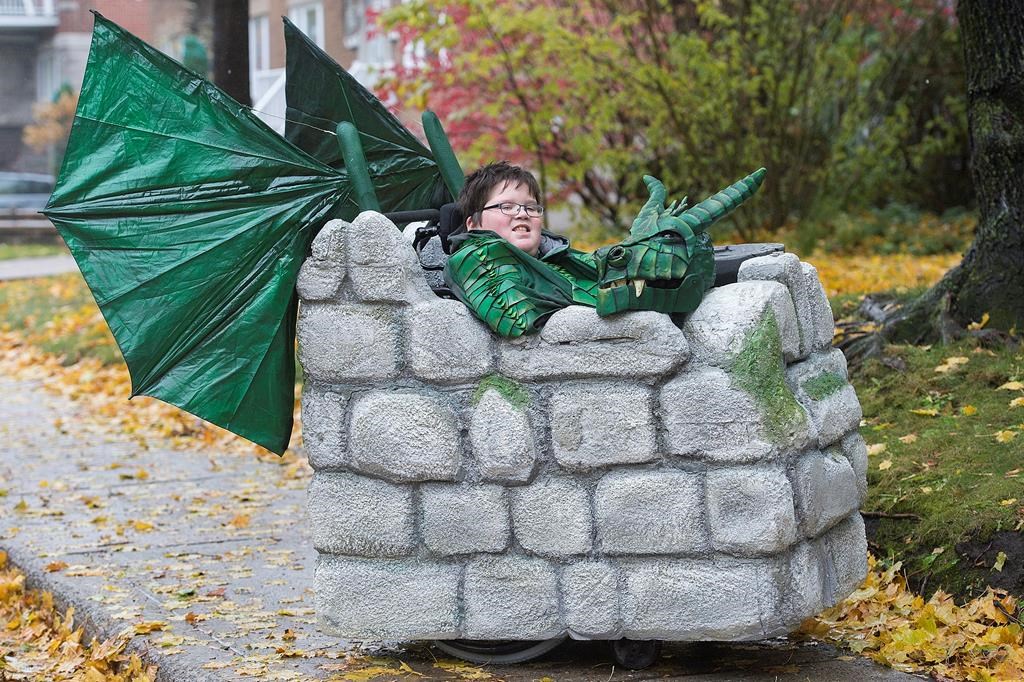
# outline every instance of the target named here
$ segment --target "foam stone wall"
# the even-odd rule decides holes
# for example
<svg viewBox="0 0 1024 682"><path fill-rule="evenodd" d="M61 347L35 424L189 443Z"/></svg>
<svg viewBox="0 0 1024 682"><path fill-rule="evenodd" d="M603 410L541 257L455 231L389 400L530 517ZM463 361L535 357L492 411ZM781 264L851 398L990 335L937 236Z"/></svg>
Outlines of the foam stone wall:
<svg viewBox="0 0 1024 682"><path fill-rule="evenodd" d="M585 307L571 307L553 315L539 334L515 340L498 339L459 302L437 298L428 287L411 246L385 217L368 211L350 224L334 220L321 231L299 276L299 347L304 373L303 436L315 474L309 487L308 513L318 557L315 581L317 612L326 630L348 638L398 640L427 638L539 639L557 636L683 640L745 640L779 635L853 591L866 572L866 534L857 508L865 493L866 448L857 430L862 413L840 352L830 347L834 321L815 269L789 253L744 262L737 283L712 290L681 330L659 312L634 312L603 319Z"/></svg>

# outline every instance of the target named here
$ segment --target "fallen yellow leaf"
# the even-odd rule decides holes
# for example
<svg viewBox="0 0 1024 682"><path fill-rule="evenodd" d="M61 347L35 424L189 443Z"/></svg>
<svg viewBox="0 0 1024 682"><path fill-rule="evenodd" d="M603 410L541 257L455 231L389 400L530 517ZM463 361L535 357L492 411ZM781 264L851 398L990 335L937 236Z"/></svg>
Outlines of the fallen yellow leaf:
<svg viewBox="0 0 1024 682"><path fill-rule="evenodd" d="M892 465L892 461L889 459L887 459L878 464L878 469L884 471L890 469Z"/></svg>
<svg viewBox="0 0 1024 682"><path fill-rule="evenodd" d="M921 487L921 492L926 495L930 494L933 492L933 488L930 486L925 486Z"/></svg>
<svg viewBox="0 0 1024 682"><path fill-rule="evenodd" d="M1017 431L1007 430L1001 430L995 433L995 437L996 441L1000 443L1007 443L1013 440L1017 435Z"/></svg>
<svg viewBox="0 0 1024 682"><path fill-rule="evenodd" d="M990 316L988 312L984 312L980 320L976 322L972 322L967 325L967 330L979 330L985 327L985 325L990 321Z"/></svg>
<svg viewBox="0 0 1024 682"><path fill-rule="evenodd" d="M997 555L995 562L994 561L993 569L1000 572L1002 571L1006 561L1007 555L1003 551L999 551Z"/></svg>
<svg viewBox="0 0 1024 682"><path fill-rule="evenodd" d="M917 415L925 416L934 417L938 415L938 410L934 408L919 408L917 409L911 409L910 412Z"/></svg>
<svg viewBox="0 0 1024 682"><path fill-rule="evenodd" d="M62 570L68 567L68 563L61 561L56 561L48 563L45 567L45 572L57 572Z"/></svg>
<svg viewBox="0 0 1024 682"><path fill-rule="evenodd" d="M1015 504L1018 500L1014 497L1015 498L1010 498L1001 500L999 504L1002 506L1009 506Z"/></svg>
<svg viewBox="0 0 1024 682"><path fill-rule="evenodd" d="M400 661L400 670L404 672L413 674L419 676L423 677L423 674L418 672L411 668L408 664L403 661Z"/></svg>
<svg viewBox="0 0 1024 682"><path fill-rule="evenodd" d="M912 433L899 437L900 441L905 444L911 444L917 441L919 437L914 433Z"/></svg>
<svg viewBox="0 0 1024 682"><path fill-rule="evenodd" d="M1024 383L1017 381L1011 381L1005 383L997 388L997 390L1024 390Z"/></svg>
<svg viewBox="0 0 1024 682"><path fill-rule="evenodd" d="M161 647L171 647L181 645L184 641L184 637L167 633L153 641L155 644Z"/></svg>
<svg viewBox="0 0 1024 682"><path fill-rule="evenodd" d="M164 621L145 621L134 624L132 629L135 634L146 634L151 632L163 630L168 624Z"/></svg>
<svg viewBox="0 0 1024 682"><path fill-rule="evenodd" d="M155 528L154 524L147 521L136 520L131 522L132 526L136 531L143 532L147 532L151 531Z"/></svg>
<svg viewBox="0 0 1024 682"><path fill-rule="evenodd" d="M342 678L348 682L369 682L382 676L388 676L387 679L395 679L394 675L399 670L389 666L382 666L376 665L364 668L347 670Z"/></svg>
<svg viewBox="0 0 1024 682"><path fill-rule="evenodd" d="M1024 396L1023 396L1012 399L1009 405L1011 408L1016 407L1024 407Z"/></svg>
<svg viewBox="0 0 1024 682"><path fill-rule="evenodd" d="M493 679L493 675L480 667L470 663L458 661L442 659L434 662L434 667L457 675L458 679L467 680L489 680Z"/></svg>
<svg viewBox="0 0 1024 682"><path fill-rule="evenodd" d="M248 527L250 523L250 516L247 514L238 514L227 523L227 524L239 529Z"/></svg>
<svg viewBox="0 0 1024 682"><path fill-rule="evenodd" d="M974 416L977 412L977 408L974 406L969 404L961 407L961 413L965 416Z"/></svg>
<svg viewBox="0 0 1024 682"><path fill-rule="evenodd" d="M954 356L948 358L941 364L935 367L933 371L940 373L945 373L956 370L959 366L968 363L970 358L963 356Z"/></svg>
<svg viewBox="0 0 1024 682"><path fill-rule="evenodd" d="M883 453L887 449L887 445L883 443L876 443L868 445L867 452L869 456L877 455Z"/></svg>

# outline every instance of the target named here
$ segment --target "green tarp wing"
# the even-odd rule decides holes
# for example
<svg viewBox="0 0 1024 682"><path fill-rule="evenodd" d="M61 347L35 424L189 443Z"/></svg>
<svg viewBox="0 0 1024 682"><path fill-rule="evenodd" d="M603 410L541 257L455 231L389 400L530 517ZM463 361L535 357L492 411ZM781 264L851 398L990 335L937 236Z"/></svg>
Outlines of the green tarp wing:
<svg viewBox="0 0 1024 682"><path fill-rule="evenodd" d="M285 18L286 58L286 138L322 162L335 168L344 167L340 149L333 132L339 122L348 121L358 129L369 172L380 204L384 212L437 208L451 200L432 154L379 100L290 22Z"/></svg>
<svg viewBox="0 0 1024 682"><path fill-rule="evenodd" d="M97 14L84 83L57 186L44 213L52 220L73 254L125 358L132 378L132 394L159 398L281 454L286 449L291 429L294 383L295 280L316 229L329 214L352 218L357 210L344 172L318 161L286 141L218 88Z"/></svg>

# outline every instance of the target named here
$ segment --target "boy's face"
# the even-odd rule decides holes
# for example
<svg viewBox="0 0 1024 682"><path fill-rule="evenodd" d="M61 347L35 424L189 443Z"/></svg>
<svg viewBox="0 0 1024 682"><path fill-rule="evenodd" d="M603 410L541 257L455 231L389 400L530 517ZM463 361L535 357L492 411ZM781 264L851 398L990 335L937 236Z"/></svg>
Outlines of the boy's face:
<svg viewBox="0 0 1024 682"><path fill-rule="evenodd" d="M467 218L466 225L468 229L483 229L492 231L531 256L536 256L540 247L542 217L529 218L524 209L518 206L518 214L514 216L507 215L495 207L480 212L479 225L475 220L475 215ZM536 197L531 194L525 185L521 184L513 187L506 183L495 187L488 196L485 206L492 206L506 202L525 205L539 203Z"/></svg>

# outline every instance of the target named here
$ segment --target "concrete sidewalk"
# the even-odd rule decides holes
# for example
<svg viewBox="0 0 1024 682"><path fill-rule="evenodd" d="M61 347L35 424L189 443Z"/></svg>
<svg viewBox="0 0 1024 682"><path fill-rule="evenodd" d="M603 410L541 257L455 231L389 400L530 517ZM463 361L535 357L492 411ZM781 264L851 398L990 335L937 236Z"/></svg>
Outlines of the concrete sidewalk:
<svg viewBox="0 0 1024 682"><path fill-rule="evenodd" d="M74 606L77 621L98 637L109 637L126 628L158 630L135 636L129 648L159 666L159 680L320 680L369 679L367 667L380 671L379 679L490 679L522 682L548 677L558 681L682 679L692 682L739 680L893 681L918 679L845 655L826 645L780 641L756 644L666 645L659 665L635 674L614 668L605 642L569 642L535 663L479 669L454 663L425 643L404 646L340 641L317 631L310 588L315 560L304 517L307 467L228 453L175 451L150 443L147 448L126 437L99 432L74 417L78 407L27 382L0 379L0 491L0 546L29 577L31 585L52 591L61 607Z"/></svg>
<svg viewBox="0 0 1024 682"><path fill-rule="evenodd" d="M78 267L73 257L69 255L63 255L0 260L0 281L32 278L49 276L77 271Z"/></svg>

